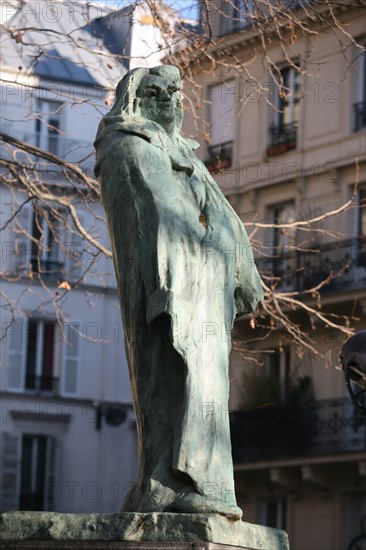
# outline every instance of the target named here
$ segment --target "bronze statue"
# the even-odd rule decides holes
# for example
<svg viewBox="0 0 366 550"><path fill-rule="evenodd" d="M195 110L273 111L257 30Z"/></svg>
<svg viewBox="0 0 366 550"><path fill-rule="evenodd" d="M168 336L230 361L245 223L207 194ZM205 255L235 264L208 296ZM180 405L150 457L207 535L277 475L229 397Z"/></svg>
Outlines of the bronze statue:
<svg viewBox="0 0 366 550"><path fill-rule="evenodd" d="M97 155L95 172L99 179L110 232L125 335L125 343L137 422L139 463L139 475L123 506L123 511L165 511L195 513L217 512L233 519L240 519L242 513L236 503L228 416L226 412L229 392L228 363L231 344L230 334L236 315L253 312L262 296L261 285L246 232L242 223L203 164L194 153L199 144L180 135L183 113L180 95L181 80L179 70L172 66L133 69L118 84L115 104L100 124L95 144Z"/></svg>

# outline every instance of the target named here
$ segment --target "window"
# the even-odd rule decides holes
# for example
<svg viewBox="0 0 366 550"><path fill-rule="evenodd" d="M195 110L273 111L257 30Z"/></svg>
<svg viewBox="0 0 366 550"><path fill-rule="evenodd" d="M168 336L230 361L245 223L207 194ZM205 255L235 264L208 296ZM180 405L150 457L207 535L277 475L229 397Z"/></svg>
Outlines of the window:
<svg viewBox="0 0 366 550"><path fill-rule="evenodd" d="M54 391L56 380L54 377L54 358L56 330L56 326L54 322L50 321L42 321L28 320L28 327L26 358L25 389L30 390Z"/></svg>
<svg viewBox="0 0 366 550"><path fill-rule="evenodd" d="M61 327L51 320L34 319L30 318L9 323L4 329L5 341L8 350L7 363L7 387L8 391L20 392L25 391L54 392L59 390L61 395L68 396L78 396L80 380L80 360L81 350L80 325L74 322L67 322ZM56 359L61 355L60 364Z"/></svg>
<svg viewBox="0 0 366 550"><path fill-rule="evenodd" d="M32 234L33 239L31 245L31 265L33 273L41 273L43 278L61 278L63 267L63 252L60 239L62 235L64 223L61 217L62 213L55 213L51 211L39 210L33 211Z"/></svg>
<svg viewBox="0 0 366 550"><path fill-rule="evenodd" d="M286 500L282 499L273 499L275 500L270 500L265 503L265 517L264 524L268 527L277 528L281 529L286 530L286 511L287 507L286 504Z"/></svg>
<svg viewBox="0 0 366 550"><path fill-rule="evenodd" d="M208 147L207 156L205 163L210 172L214 172L224 168L229 168L232 164L233 148L235 125L235 104L237 95L237 88L235 80L223 83L219 83L208 87L207 94L207 100L209 103L209 117L211 145Z"/></svg>
<svg viewBox="0 0 366 550"><path fill-rule="evenodd" d="M354 63L357 72L356 77L356 87L355 85L356 93L355 102L353 106L354 110L354 131L356 132L361 129L366 127L366 50L362 51L358 50L357 55L356 61Z"/></svg>
<svg viewBox="0 0 366 550"><path fill-rule="evenodd" d="M46 501L51 499L49 492L53 484L49 483L49 479L54 477L51 473L54 468L54 439L43 435L29 435L27 434L22 436L21 469L20 494L19 505L20 510L28 510L39 511L49 509Z"/></svg>
<svg viewBox="0 0 366 550"><path fill-rule="evenodd" d="M16 206L20 210L12 224L13 233L12 237L13 242L7 245L6 251L6 258L9 262L10 268L17 277L22 273L28 276L30 271L34 274L39 274L43 279L66 280L77 280L81 278L85 269L83 250L84 246L83 238L77 230L72 228L73 224L64 211L53 209L33 208L30 203ZM78 211L77 216L83 226L83 214Z"/></svg>
<svg viewBox="0 0 366 550"><path fill-rule="evenodd" d="M274 393L278 395L278 399L282 402L286 400L290 387L290 356L291 358L290 348L285 348L281 351L277 350L271 353L265 355L265 365L268 377L273 381Z"/></svg>
<svg viewBox="0 0 366 550"><path fill-rule="evenodd" d="M45 436L34 436L24 435L22 439L21 479L21 490L19 506L21 510L43 510L43 503L45 479L46 448L47 440Z"/></svg>
<svg viewBox="0 0 366 550"><path fill-rule="evenodd" d="M62 129L62 103L46 101L38 101L36 107L38 114L37 114L35 130L36 132L36 145L39 147L57 155L62 155L61 147L60 132Z"/></svg>
<svg viewBox="0 0 366 550"><path fill-rule="evenodd" d="M296 242L296 229L289 227L280 228L274 226L272 237L273 248L272 263L272 275L277 278L276 285L281 288L290 287L293 283L293 275L296 270L294 264L296 261L296 253L293 249ZM274 225L289 224L295 221L295 208L293 202L283 204L272 208L272 221Z"/></svg>
<svg viewBox="0 0 366 550"><path fill-rule="evenodd" d="M230 5L231 10L230 17L231 20L230 31L234 32L241 29L245 27L249 24L251 19L250 15L253 9L253 4L252 0L233 0Z"/></svg>
<svg viewBox="0 0 366 550"><path fill-rule="evenodd" d="M14 431L10 433L2 431L1 436L0 479L1 483L0 500L0 507L1 511L20 510L52 510L55 500L54 488L55 489L56 438L42 434L18 433Z"/></svg>
<svg viewBox="0 0 366 550"><path fill-rule="evenodd" d="M366 267L366 186L364 185L358 189L358 206L356 220L357 226L356 230L357 238L357 253L356 264L360 267Z"/></svg>
<svg viewBox="0 0 366 550"><path fill-rule="evenodd" d="M300 73L293 67L286 67L281 70L277 83L273 83L271 91L271 101L274 105L273 120L269 128L269 145L267 149L267 155L272 156L284 153L289 150L296 148L297 140L297 131L299 116L299 103L301 91L300 84Z"/></svg>
<svg viewBox="0 0 366 550"><path fill-rule="evenodd" d="M358 191L358 207L359 205L358 214L358 237L366 240L366 186L361 186Z"/></svg>

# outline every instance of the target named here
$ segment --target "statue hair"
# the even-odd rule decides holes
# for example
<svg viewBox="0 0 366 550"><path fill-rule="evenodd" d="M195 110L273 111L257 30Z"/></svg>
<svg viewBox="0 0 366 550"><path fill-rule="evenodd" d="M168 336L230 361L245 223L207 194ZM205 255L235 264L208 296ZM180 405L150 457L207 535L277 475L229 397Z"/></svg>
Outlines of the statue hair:
<svg viewBox="0 0 366 550"><path fill-rule="evenodd" d="M137 93L139 87L144 77L153 74L174 80L179 79L180 82L179 68L172 66L160 66L149 69L147 68L136 68L128 72L117 85L115 103L105 118L116 117L123 117L123 119L130 117L135 117L141 115L139 107L140 102ZM176 127L178 133L183 123L183 106L181 100L177 99L176 107L178 111Z"/></svg>

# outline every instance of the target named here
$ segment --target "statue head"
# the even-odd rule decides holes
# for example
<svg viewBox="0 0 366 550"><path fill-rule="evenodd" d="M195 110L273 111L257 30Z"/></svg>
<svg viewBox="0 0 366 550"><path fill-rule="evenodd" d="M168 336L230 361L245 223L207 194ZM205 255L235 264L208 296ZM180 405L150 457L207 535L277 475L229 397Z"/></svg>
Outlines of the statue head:
<svg viewBox="0 0 366 550"><path fill-rule="evenodd" d="M183 119L183 109L180 94L181 82L179 68L172 66L159 66L151 69L143 68L138 68L131 71L119 82L116 91L116 101L108 116L139 117L153 121L161 125L166 131L170 135L175 132L179 132Z"/></svg>

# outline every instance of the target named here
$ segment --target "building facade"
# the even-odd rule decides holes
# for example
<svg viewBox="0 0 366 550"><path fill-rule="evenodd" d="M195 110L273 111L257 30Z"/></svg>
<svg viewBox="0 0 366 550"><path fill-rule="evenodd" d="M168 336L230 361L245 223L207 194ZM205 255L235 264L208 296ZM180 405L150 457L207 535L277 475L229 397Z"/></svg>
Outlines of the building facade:
<svg viewBox="0 0 366 550"><path fill-rule="evenodd" d="M268 44L265 57L250 18L250 2L210 2L210 27L213 39L208 47L209 54L190 67L206 124L203 130L197 132L189 109L186 114L186 132L202 142L200 155L251 234L259 269L266 286L290 299L281 304L286 315L312 337L318 357L292 339L282 323L262 309L256 320L238 320L232 336L235 344L231 362L231 398L230 403L233 451L238 500L248 521L287 529L292 550L333 550L347 547L362 530L362 520L366 513L366 430L364 417L356 411L348 396L338 357L345 335L322 322L310 309L326 314L353 317L351 323L355 330L365 328L366 248L365 167L366 86L365 21L364 10L353 7L337 12L337 17L357 43L312 22L316 33L312 42L299 31L291 43L291 57L287 56L275 36ZM291 308L292 291L304 307ZM293 225L293 221L316 220L309 226ZM341 208L341 214L328 214Z"/></svg>
<svg viewBox="0 0 366 550"><path fill-rule="evenodd" d="M8 166L4 171L7 185L2 186L2 222L1 413L1 510L52 510L62 512L117 512L137 473L136 433L130 391L121 317L112 260L94 245L109 249L109 239L103 209L93 188L73 179L72 172L52 159L59 157L88 177L93 177L94 159L93 145L99 121L113 103L115 86L127 70L137 65L158 65L165 51L160 27L141 2L120 5L111 9L100 4L35 1L5 3L2 8L2 96L1 101L2 131L12 138L4 141L3 159L24 167L24 182L19 174L10 182ZM159 17L172 19L173 12L168 10ZM47 152L46 156L37 156L37 148Z"/></svg>

